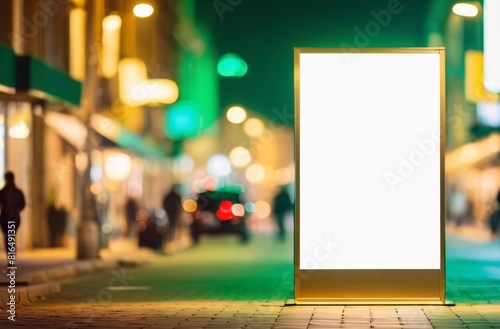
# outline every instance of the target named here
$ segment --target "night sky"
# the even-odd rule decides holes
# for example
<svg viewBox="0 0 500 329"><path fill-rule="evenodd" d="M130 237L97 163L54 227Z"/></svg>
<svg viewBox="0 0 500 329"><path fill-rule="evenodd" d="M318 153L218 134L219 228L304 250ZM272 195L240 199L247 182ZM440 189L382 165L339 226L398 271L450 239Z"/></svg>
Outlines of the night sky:
<svg viewBox="0 0 500 329"><path fill-rule="evenodd" d="M426 46L425 23L428 13L430 0L377 0L363 1L359 0L345 1L310 0L223 0L213 1L197 0L197 21L207 25L212 32L216 47L217 57L229 51L237 53L247 61L249 68L247 75L241 78L221 78L220 83L221 111L231 104L238 103L277 122L284 121L277 117L273 109L290 112L294 109L293 70L293 47L300 47L419 47ZM285 120L288 125L294 123L291 117L291 121Z"/></svg>

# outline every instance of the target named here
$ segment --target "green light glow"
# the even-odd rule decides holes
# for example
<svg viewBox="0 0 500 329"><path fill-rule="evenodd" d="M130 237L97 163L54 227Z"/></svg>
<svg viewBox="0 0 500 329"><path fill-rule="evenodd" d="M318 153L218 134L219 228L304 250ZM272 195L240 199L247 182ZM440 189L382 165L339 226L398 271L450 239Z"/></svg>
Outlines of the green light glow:
<svg viewBox="0 0 500 329"><path fill-rule="evenodd" d="M217 68L219 74L224 77L241 77L245 75L248 71L248 67L246 63L239 55L232 53L225 53L220 59L218 63Z"/></svg>
<svg viewBox="0 0 500 329"><path fill-rule="evenodd" d="M200 131L200 116L195 106L187 102L183 102L179 103L176 103L168 107L165 117L165 132L172 140L178 140L195 137Z"/></svg>

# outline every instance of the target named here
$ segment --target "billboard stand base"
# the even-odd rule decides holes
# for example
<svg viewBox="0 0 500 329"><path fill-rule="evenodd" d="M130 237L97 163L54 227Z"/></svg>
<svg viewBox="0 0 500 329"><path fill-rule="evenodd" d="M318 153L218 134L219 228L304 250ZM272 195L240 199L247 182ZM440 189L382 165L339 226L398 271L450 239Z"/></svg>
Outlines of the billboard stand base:
<svg viewBox="0 0 500 329"><path fill-rule="evenodd" d="M404 306L414 305L423 306L456 306L455 302L447 300L443 303L438 303L430 302L432 303L418 302L371 302L373 303L367 302L338 302L340 301L332 302L303 302L297 303L295 299L286 299L283 306L346 306L350 305L359 306L395 306L399 305Z"/></svg>

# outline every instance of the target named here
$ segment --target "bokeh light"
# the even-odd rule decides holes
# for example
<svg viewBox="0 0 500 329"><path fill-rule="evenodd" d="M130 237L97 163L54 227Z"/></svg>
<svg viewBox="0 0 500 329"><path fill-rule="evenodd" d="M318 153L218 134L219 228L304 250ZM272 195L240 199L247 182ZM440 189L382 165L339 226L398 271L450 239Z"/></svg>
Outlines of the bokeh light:
<svg viewBox="0 0 500 329"><path fill-rule="evenodd" d="M102 22L102 25L103 29L110 30L115 30L120 28L122 24L122 20L121 20L120 16L119 16L115 14L112 14L105 17L104 18Z"/></svg>
<svg viewBox="0 0 500 329"><path fill-rule="evenodd" d="M246 111L243 107L239 106L233 106L228 109L226 113L226 117L228 121L234 124L238 124L243 122L246 119L247 115Z"/></svg>
<svg viewBox="0 0 500 329"><path fill-rule="evenodd" d="M187 212L191 213L197 210L197 205L196 201L195 201L191 199L187 199L183 202L182 207L183 205L183 210Z"/></svg>
<svg viewBox="0 0 500 329"><path fill-rule="evenodd" d="M99 164L93 164L91 167L90 172L90 176L92 181L99 181L102 179L103 175L103 169L101 165Z"/></svg>
<svg viewBox="0 0 500 329"><path fill-rule="evenodd" d="M248 212L250 213L253 212L255 208L255 204L252 202L249 201L245 203L244 207L247 213Z"/></svg>
<svg viewBox="0 0 500 329"><path fill-rule="evenodd" d="M96 200L98 203L103 205L107 203L109 198L107 194L102 192L98 196L97 194Z"/></svg>
<svg viewBox="0 0 500 329"><path fill-rule="evenodd" d="M206 168L208 174L215 177L226 176L230 174L231 172L231 164L227 156L226 156L222 154L215 154L208 160Z"/></svg>
<svg viewBox="0 0 500 329"><path fill-rule="evenodd" d="M229 156L230 161L234 167L239 168L243 168L247 166L251 161L252 157L249 150L243 147L239 146L234 148L230 151Z"/></svg>
<svg viewBox="0 0 500 329"><path fill-rule="evenodd" d="M470 3L456 3L452 8L453 13L460 16L469 17L476 17L479 11L477 7L474 4Z"/></svg>
<svg viewBox="0 0 500 329"><path fill-rule="evenodd" d="M258 164L252 164L247 167L247 168L245 172L245 176L249 182L254 183L262 182L264 180L265 176L265 170L262 165Z"/></svg>
<svg viewBox="0 0 500 329"><path fill-rule="evenodd" d="M202 179L197 179L193 181L192 186L193 190L198 193L205 191L204 184L204 180Z"/></svg>
<svg viewBox="0 0 500 329"><path fill-rule="evenodd" d="M256 137L260 136L264 133L265 129L265 126L261 119L255 118L251 118L247 120L246 120L243 125L243 130L246 135L252 137Z"/></svg>
<svg viewBox="0 0 500 329"><path fill-rule="evenodd" d="M152 15L154 11L154 9L151 5L143 3L142 4L138 4L133 8L133 12L136 17L144 18Z"/></svg>
<svg viewBox="0 0 500 329"><path fill-rule="evenodd" d="M248 66L246 62L238 55L233 53L227 53L222 55L219 61L217 66L217 70L220 75L224 77L241 77L245 75L248 70Z"/></svg>
<svg viewBox="0 0 500 329"><path fill-rule="evenodd" d="M233 206L232 204L232 209L231 209L234 216L239 217L243 217L245 213L245 209L243 205L241 204L234 204Z"/></svg>
<svg viewBox="0 0 500 329"><path fill-rule="evenodd" d="M131 158L126 154L118 152L114 152L106 156L105 163L105 173L107 178L114 180L122 180L128 177L130 173L131 169Z"/></svg>
<svg viewBox="0 0 500 329"><path fill-rule="evenodd" d="M289 168L283 167L285 168L280 168L275 171L274 176L274 180L277 185L285 185L291 183L294 179L294 175L293 171Z"/></svg>
<svg viewBox="0 0 500 329"><path fill-rule="evenodd" d="M186 175L191 173L194 169L194 161L192 156L188 154L183 154L178 157L174 158L172 164L172 168L174 172L175 173L179 175Z"/></svg>
<svg viewBox="0 0 500 329"><path fill-rule="evenodd" d="M82 152L78 152L75 156L75 167L80 171L84 171L87 167L89 160L88 162L88 157L86 153Z"/></svg>
<svg viewBox="0 0 500 329"><path fill-rule="evenodd" d="M205 178L203 182L203 186L205 190L212 191L216 190L219 185L219 182L217 178L212 176L209 176Z"/></svg>
<svg viewBox="0 0 500 329"><path fill-rule="evenodd" d="M219 208L216 212L216 215L218 219L223 220L229 220L233 218L233 215L231 211L232 207L232 203L229 201L226 200L221 202Z"/></svg>
<svg viewBox="0 0 500 329"><path fill-rule="evenodd" d="M188 102L178 102L168 107L165 115L164 128L167 136L175 140L181 140L195 137L199 133L201 122L200 116L198 111L194 105Z"/></svg>
<svg viewBox="0 0 500 329"><path fill-rule="evenodd" d="M90 187L91 193L95 195L97 195L101 194L104 190L104 189L101 183L99 182L93 182Z"/></svg>
<svg viewBox="0 0 500 329"><path fill-rule="evenodd" d="M265 218L269 216L271 212L271 208L268 202L262 201L257 201L255 204L255 208L253 212L254 212L257 217L261 218Z"/></svg>
<svg viewBox="0 0 500 329"><path fill-rule="evenodd" d="M108 234L112 232L113 227L110 223L107 223L103 224L101 229L104 234Z"/></svg>

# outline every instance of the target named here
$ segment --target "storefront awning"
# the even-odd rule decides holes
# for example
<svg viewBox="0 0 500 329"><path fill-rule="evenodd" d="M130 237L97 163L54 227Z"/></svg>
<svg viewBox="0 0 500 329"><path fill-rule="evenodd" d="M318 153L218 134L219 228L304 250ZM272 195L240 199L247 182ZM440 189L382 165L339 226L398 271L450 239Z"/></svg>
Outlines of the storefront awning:
<svg viewBox="0 0 500 329"><path fill-rule="evenodd" d="M93 114L91 118L91 129L112 142L117 146L130 151L141 157L156 159L163 159L173 155L168 153L158 145L148 141L143 137L135 134L125 129L120 123L100 114ZM52 111L48 111L45 115L45 123L53 130L78 150L82 150L85 145L87 138L87 128L80 119L72 115Z"/></svg>
<svg viewBox="0 0 500 329"><path fill-rule="evenodd" d="M82 89L82 83L72 78L66 73L45 63L41 60L31 56L23 55L16 58L16 81L15 85L17 91L25 92L30 95L39 98L51 101L63 102L76 107L80 106L80 102Z"/></svg>
<svg viewBox="0 0 500 329"><path fill-rule="evenodd" d="M100 114L93 114L91 120L91 127L100 134L123 148L128 149L138 155L143 157L157 159L167 158L172 155L158 145L148 141L143 137L133 133L124 128L122 124L112 119Z"/></svg>
<svg viewBox="0 0 500 329"><path fill-rule="evenodd" d="M0 44L0 92L12 94L15 92L15 65L16 59L14 51L10 47Z"/></svg>

